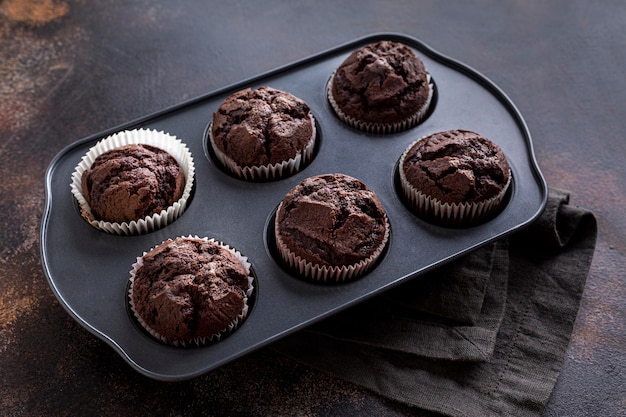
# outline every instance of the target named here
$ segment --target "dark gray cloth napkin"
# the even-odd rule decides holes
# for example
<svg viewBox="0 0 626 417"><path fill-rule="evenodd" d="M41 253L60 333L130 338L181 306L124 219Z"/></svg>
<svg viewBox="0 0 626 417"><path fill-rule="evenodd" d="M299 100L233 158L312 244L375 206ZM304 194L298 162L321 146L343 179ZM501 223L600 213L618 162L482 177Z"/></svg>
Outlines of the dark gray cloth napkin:
<svg viewBox="0 0 626 417"><path fill-rule="evenodd" d="M570 337L594 251L597 231L595 218L591 212L569 205L569 192L551 188L545 211L536 222L522 231L484 247L410 282L273 344L274 349L299 361L362 386L384 396L413 406L451 416L536 416L541 414L556 382Z"/></svg>

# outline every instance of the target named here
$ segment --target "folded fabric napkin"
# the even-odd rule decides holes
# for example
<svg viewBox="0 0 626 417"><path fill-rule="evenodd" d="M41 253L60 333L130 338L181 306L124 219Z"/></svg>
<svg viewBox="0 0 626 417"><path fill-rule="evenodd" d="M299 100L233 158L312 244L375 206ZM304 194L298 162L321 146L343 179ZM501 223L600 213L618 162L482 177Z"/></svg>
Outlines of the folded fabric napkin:
<svg viewBox="0 0 626 417"><path fill-rule="evenodd" d="M594 251L597 231L595 218L591 212L569 205L569 192L551 188L545 210L537 221L522 231L484 247L410 282L273 344L274 349L299 361L362 386L386 397L420 408L451 416L540 416L556 382L570 337Z"/></svg>

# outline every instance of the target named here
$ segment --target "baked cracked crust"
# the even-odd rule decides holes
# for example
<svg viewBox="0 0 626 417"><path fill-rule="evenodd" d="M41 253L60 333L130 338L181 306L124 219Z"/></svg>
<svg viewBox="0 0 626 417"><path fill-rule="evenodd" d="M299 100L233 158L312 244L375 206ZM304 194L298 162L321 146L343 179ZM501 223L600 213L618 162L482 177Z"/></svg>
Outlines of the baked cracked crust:
<svg viewBox="0 0 626 417"><path fill-rule="evenodd" d="M280 163L296 157L298 153L304 150L311 141L315 131L310 108L305 102L289 93L270 87L261 87L254 90L248 88L233 94L225 99L213 116L211 132L215 146L228 157L242 167L261 166Z"/></svg>
<svg viewBox="0 0 626 417"><path fill-rule="evenodd" d="M332 78L332 85L329 93L337 108L346 116L355 120L370 123L391 125L400 123L424 111L424 107L428 105L432 92L428 79L428 75L422 61L410 48L403 44L389 41L382 41L359 48L351 53L335 72Z"/></svg>
<svg viewBox="0 0 626 417"><path fill-rule="evenodd" d="M334 267L352 265L364 260L379 252L386 242L388 234L388 225L385 212L380 201L374 192L368 189L361 181L343 174L329 174L307 178L286 194L278 211L276 222L276 231L284 245L296 256L318 265Z"/></svg>
<svg viewBox="0 0 626 417"><path fill-rule="evenodd" d="M185 175L174 157L167 152L157 147L144 144L131 144L110 150L98 156L90 168L82 174L81 183L83 195L96 219L111 222L128 222L146 217L166 209L182 196L185 184Z"/></svg>
<svg viewBox="0 0 626 417"><path fill-rule="evenodd" d="M501 148L490 140L474 132L466 130L451 130L432 134L416 142L406 153L402 165L406 181L417 190L429 197L444 203L476 203L497 197L509 183L511 178L510 166Z"/></svg>
<svg viewBox="0 0 626 417"><path fill-rule="evenodd" d="M160 244L143 256L139 261L133 277L131 296L133 309L149 329L170 342L187 342L197 338L210 338L228 328L246 308L246 294L250 288L249 273L237 257L230 251L213 241L198 238L180 237Z"/></svg>

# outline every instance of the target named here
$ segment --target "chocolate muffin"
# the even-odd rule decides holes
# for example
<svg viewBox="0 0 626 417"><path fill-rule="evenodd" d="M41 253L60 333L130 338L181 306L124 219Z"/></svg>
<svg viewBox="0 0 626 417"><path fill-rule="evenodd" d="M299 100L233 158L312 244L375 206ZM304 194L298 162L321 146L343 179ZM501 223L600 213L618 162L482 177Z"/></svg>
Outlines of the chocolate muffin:
<svg viewBox="0 0 626 417"><path fill-rule="evenodd" d="M186 209L193 189L195 172L193 157L187 146L179 139L165 132L142 128L117 132L99 141L84 155L72 174L70 189L80 208L80 215L94 228L113 234L124 235L136 235L150 232L166 226L177 219Z"/></svg>
<svg viewBox="0 0 626 417"><path fill-rule="evenodd" d="M285 195L277 211L275 223L275 233L278 250L286 264L297 271L301 276L317 281L345 281L363 274L372 267L381 254L387 243L389 235L389 226L385 211L376 194L370 190L359 180L343 174L326 174L305 179Z"/></svg>
<svg viewBox="0 0 626 417"><path fill-rule="evenodd" d="M312 157L316 136L314 118L308 105L302 100L289 93L270 87L261 87L255 90L249 88L237 92L226 98L214 114L209 133L212 147L220 162L238 176L247 179L277 179L300 170Z"/></svg>
<svg viewBox="0 0 626 417"><path fill-rule="evenodd" d="M511 180L511 170L505 155L498 145L486 138L474 132L466 130L450 130L429 135L411 144L400 158L399 170L403 193L410 205L420 216L445 225L469 225L477 223L489 217L500 207Z"/></svg>
<svg viewBox="0 0 626 417"><path fill-rule="evenodd" d="M83 195L88 203L95 218L110 222L128 222L150 216L165 209L181 198L185 184L185 177L182 169L172 155L162 149L144 144L129 144L106 152L98 156L91 167L83 173L81 182Z"/></svg>
<svg viewBox="0 0 626 417"><path fill-rule="evenodd" d="M403 44L389 41L382 41L364 46L352 52L332 75L328 85L328 93L329 101L339 118L351 126L368 132L381 133L390 133L405 130L415 126L423 119L429 108L433 93L433 85L422 61L409 47Z"/></svg>
<svg viewBox="0 0 626 417"><path fill-rule="evenodd" d="M252 279L250 275L250 264L237 252L215 241L193 237L179 237L162 243L137 259L131 272L129 299L131 308L139 322L156 338L168 344L187 346L189 344L201 345L211 340L219 340L222 335L235 329L247 316L248 306L247 302L252 290Z"/></svg>

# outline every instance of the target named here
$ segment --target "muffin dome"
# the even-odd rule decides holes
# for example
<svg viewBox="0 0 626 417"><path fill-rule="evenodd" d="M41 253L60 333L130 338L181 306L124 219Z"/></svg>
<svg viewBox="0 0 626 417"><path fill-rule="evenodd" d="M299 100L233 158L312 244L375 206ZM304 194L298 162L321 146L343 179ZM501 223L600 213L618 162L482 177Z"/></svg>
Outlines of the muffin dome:
<svg viewBox="0 0 626 417"><path fill-rule="evenodd" d="M241 90L226 98L214 114L210 129L210 138L212 147L218 157L232 172L249 179L282 177L284 173L294 172L311 157L316 135L314 120L309 106L302 100L289 93L270 87L261 87L255 90L249 89ZM278 172L268 172L274 168L278 168Z"/></svg>
<svg viewBox="0 0 626 417"><path fill-rule="evenodd" d="M167 343L184 345L192 342L200 344L233 329L246 316L248 308L247 303L248 295L252 290L249 266L245 264L236 256L236 252L212 240L189 237L179 237L172 240L165 241L138 259L131 273L130 303L134 313L144 327L156 337Z"/></svg>
<svg viewBox="0 0 626 417"><path fill-rule="evenodd" d="M413 127L423 119L431 102L433 88L429 81L429 76L421 59L406 45L389 41L382 41L364 46L352 52L336 70L331 78L328 89L329 101L340 119L352 126L367 131L381 133L400 131Z"/></svg>
<svg viewBox="0 0 626 417"><path fill-rule="evenodd" d="M96 219L111 222L128 222L146 217L166 209L182 196L185 183L185 177L182 169L172 155L157 147L144 144L130 144L108 151L98 156L91 167L82 174L81 182L83 195Z"/></svg>
<svg viewBox="0 0 626 417"><path fill-rule="evenodd" d="M275 224L275 230L278 248L287 263L297 267L303 275L318 279L346 279L363 273L375 262L387 243L389 230L386 214L377 196L360 181L344 174L329 174L307 178L286 194L277 212ZM328 277L321 278L317 274L325 274L331 270Z"/></svg>
<svg viewBox="0 0 626 417"><path fill-rule="evenodd" d="M507 159L499 146L488 139L474 132L466 130L451 130L432 134L417 141L409 146L401 158L399 168L404 194L419 214L445 222L457 223L478 221L492 213L500 204L511 180L511 172Z"/></svg>

